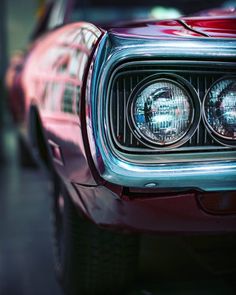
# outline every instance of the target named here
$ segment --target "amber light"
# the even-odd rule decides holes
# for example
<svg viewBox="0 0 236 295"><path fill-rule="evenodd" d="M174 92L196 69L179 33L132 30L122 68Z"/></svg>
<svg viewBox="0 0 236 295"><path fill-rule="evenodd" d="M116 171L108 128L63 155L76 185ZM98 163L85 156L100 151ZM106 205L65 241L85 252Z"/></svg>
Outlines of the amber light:
<svg viewBox="0 0 236 295"><path fill-rule="evenodd" d="M198 198L200 204L203 209L208 212L214 214L236 214L236 192L223 192L219 193L213 193L201 194Z"/></svg>

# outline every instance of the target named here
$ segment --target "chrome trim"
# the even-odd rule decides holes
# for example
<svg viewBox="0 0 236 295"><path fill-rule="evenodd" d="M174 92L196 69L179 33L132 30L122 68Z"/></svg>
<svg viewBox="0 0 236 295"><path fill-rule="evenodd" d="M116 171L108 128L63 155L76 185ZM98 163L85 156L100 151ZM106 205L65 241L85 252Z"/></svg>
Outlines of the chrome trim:
<svg viewBox="0 0 236 295"><path fill-rule="evenodd" d="M202 32L199 30L194 29L193 27L188 24L182 19L178 19L178 22L181 24L187 29L195 33L200 34L203 36L208 37L210 37L210 35L205 33L206 32Z"/></svg>
<svg viewBox="0 0 236 295"><path fill-rule="evenodd" d="M156 39L119 36L106 33L101 40L90 68L87 87L86 98L87 107L86 108L87 130L91 152L94 162L99 173L102 178L109 182L124 186L133 187L144 187L151 183L155 183L158 188L180 188L185 189L194 188L207 191L213 191L236 190L236 155L230 160L204 160L201 162L181 163L151 164L147 165L131 163L118 157L111 148L107 134L106 107L108 80L112 72L120 62L133 59L140 58L187 60L202 60L207 62L211 60L220 63L219 60L227 62L233 62L236 58L236 40L229 39L215 40L217 39L196 38Z"/></svg>
<svg viewBox="0 0 236 295"><path fill-rule="evenodd" d="M170 164L161 164L156 167L145 165L136 165L122 161L111 156L112 157L106 159L110 162L109 163L102 175L103 178L112 183L129 187L144 187L149 183L155 183L157 188L176 188L191 189L195 188L207 191L234 190L236 189L236 161L221 162L221 161L197 163L184 163L172 165Z"/></svg>

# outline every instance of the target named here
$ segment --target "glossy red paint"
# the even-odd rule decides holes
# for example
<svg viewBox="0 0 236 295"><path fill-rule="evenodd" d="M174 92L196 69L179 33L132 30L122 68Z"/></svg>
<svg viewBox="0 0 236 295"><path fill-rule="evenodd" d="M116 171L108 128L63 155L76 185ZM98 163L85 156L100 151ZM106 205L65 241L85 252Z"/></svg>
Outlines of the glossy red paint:
<svg viewBox="0 0 236 295"><path fill-rule="evenodd" d="M26 114L25 122L29 124L28 117L29 112L32 105L36 106L39 112L45 135L48 140L59 148L63 156L63 165L54 159L56 168L61 175L68 180L89 185L94 185L96 184L89 167L86 152L87 147L84 144L81 128L81 119L78 115L79 102L77 98L82 91L83 85L82 80L86 72L86 66L98 40L101 34L99 30L93 26L89 26L84 23L78 23L65 26L40 39L36 44L34 50L30 55L26 64L23 76L23 87L25 96ZM87 30L92 42L82 45L78 43L82 29L84 33Z"/></svg>
<svg viewBox="0 0 236 295"><path fill-rule="evenodd" d="M199 37L203 34L190 30L177 20L169 20L167 21L162 21L156 22L158 21L135 22L126 24L121 24L118 26L113 27L109 30L110 32L118 35L125 36L134 37L141 36L145 38L174 38L195 37Z"/></svg>
<svg viewBox="0 0 236 295"><path fill-rule="evenodd" d="M197 31L205 34L212 38L212 37L217 38L231 38L235 39L236 37L236 13L235 13L230 17L224 17L224 18L217 16L219 17L209 17L183 18L183 19L186 23L189 26L193 29Z"/></svg>

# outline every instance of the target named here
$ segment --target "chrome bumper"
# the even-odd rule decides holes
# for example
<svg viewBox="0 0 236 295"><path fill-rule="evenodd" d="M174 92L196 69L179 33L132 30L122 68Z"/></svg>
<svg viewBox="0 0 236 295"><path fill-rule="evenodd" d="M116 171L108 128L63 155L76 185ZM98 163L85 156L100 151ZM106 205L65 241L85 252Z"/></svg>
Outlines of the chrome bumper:
<svg viewBox="0 0 236 295"><path fill-rule="evenodd" d="M135 165L126 162L122 162L114 157L106 158L106 169L100 172L101 176L106 180L112 183L129 187L145 188L145 187L187 189L198 189L206 191L215 191L236 190L236 161L224 163L220 162L189 163L172 165L162 164L155 167Z"/></svg>

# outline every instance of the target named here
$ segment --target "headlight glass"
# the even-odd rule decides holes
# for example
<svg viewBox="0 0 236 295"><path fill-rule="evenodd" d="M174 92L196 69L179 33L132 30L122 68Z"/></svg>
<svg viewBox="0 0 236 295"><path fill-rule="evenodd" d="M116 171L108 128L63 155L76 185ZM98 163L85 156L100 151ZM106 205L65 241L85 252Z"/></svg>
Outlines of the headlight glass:
<svg viewBox="0 0 236 295"><path fill-rule="evenodd" d="M236 78L229 78L227 79L223 79L217 82L211 87L206 96L204 102L204 113L205 121L207 125L218 137L231 141L236 139Z"/></svg>
<svg viewBox="0 0 236 295"><path fill-rule="evenodd" d="M131 113L135 129L141 138L145 139L146 141L159 146L168 146L177 142L184 137L190 128L194 115L194 111L192 99L190 94L183 86L176 82L169 79L161 78L152 81L144 85L137 92L132 102Z"/></svg>

